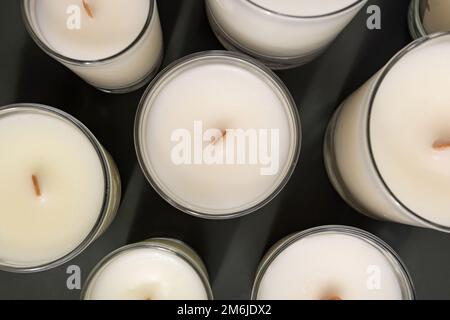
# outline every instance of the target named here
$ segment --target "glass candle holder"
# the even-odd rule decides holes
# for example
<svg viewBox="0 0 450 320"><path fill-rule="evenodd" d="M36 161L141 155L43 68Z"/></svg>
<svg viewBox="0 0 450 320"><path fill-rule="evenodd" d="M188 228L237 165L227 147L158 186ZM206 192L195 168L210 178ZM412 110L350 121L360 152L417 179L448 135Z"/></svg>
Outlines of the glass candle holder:
<svg viewBox="0 0 450 320"><path fill-rule="evenodd" d="M0 208L0 270L11 272L26 273L42 271L64 264L79 254L106 230L115 216L119 205L121 192L119 172L112 158L87 128L73 117L57 109L42 105L32 104L17 104L0 107L0 149L9 151L0 154L0 191L1 195Z"/></svg>
<svg viewBox="0 0 450 320"><path fill-rule="evenodd" d="M252 292L252 300L402 300L411 300L415 299L414 287L407 270L396 253L384 242L370 233L355 228L343 226L322 226L291 235L275 244L264 257L258 269Z"/></svg>
<svg viewBox="0 0 450 320"><path fill-rule="evenodd" d="M323 3L316 1L294 3L293 2L258 0L206 0L207 13L212 29L222 44L229 50L243 52L261 61L273 69L286 69L302 65L318 57L348 24L365 4L367 0L347 0Z"/></svg>
<svg viewBox="0 0 450 320"><path fill-rule="evenodd" d="M94 269L88 277L81 296L83 300L180 300L213 300L213 294L209 283L207 270L201 259L194 250L181 241L167 238L155 238L143 242L126 246L115 251L103 259Z"/></svg>
<svg viewBox="0 0 450 320"><path fill-rule="evenodd" d="M450 232L450 201L446 193L450 185L447 168L450 157L447 141L450 137L446 120L450 115L448 108L450 101L448 73L450 69L448 58L450 51L450 33L423 37L415 41L399 52L389 63L343 103L338 109L330 123L326 135L324 149L325 164L332 183L342 198L356 210L374 218L441 230L446 232Z"/></svg>
<svg viewBox="0 0 450 320"><path fill-rule="evenodd" d="M412 37L416 39L433 33L450 31L450 2L446 0L412 0L410 5L408 19L409 29Z"/></svg>
<svg viewBox="0 0 450 320"><path fill-rule="evenodd" d="M127 1L127 6L123 8L123 2L119 1L91 0L86 2L71 0L54 1L44 0L22 0L22 11L25 25L30 35L39 47L50 56L71 70L91 85L102 91L110 93L126 93L137 89L148 83L158 71L163 58L163 40L156 0L137 0ZM82 7L85 2L87 6Z"/></svg>
<svg viewBox="0 0 450 320"><path fill-rule="evenodd" d="M135 143L139 162L146 177L155 190L167 201L179 210L197 217L212 219L227 219L242 216L255 211L271 201L283 188L289 179L296 165L300 151L301 131L298 113L293 99L279 78L268 69L246 56L240 54L222 51L212 51L192 55L175 62L158 75L147 89L140 103L135 121Z"/></svg>

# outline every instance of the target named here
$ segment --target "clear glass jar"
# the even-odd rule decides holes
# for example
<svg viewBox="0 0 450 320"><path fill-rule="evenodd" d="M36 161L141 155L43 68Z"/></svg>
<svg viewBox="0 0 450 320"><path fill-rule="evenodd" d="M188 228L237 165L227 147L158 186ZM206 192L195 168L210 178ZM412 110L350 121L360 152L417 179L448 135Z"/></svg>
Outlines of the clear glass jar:
<svg viewBox="0 0 450 320"><path fill-rule="evenodd" d="M138 249L144 249L161 250L162 252L172 254L188 264L195 272L203 283L205 292L208 300L213 300L213 294L210 284L207 270L202 260L193 249L183 242L175 239L167 238L154 238L138 243L125 246L111 253L99 262L96 267L92 270L84 286L81 296L82 300L92 300L92 288L96 285L96 281L111 261L132 251Z"/></svg>
<svg viewBox="0 0 450 320"><path fill-rule="evenodd" d="M272 71L248 57L242 54L223 51L209 51L195 54L180 59L169 66L154 79L142 97L136 116L135 127L135 144L139 163L147 179L160 196L177 209L193 216L208 219L228 219L243 216L258 210L274 199L284 187L295 169L299 156L301 144L301 127L298 112L294 101L288 90L281 81ZM229 208L221 210L214 210L199 206L180 197L174 192L165 186L164 179L159 177L150 160L148 155L155 150L147 150L146 141L148 137L146 130L146 120L153 103L165 84L178 77L182 72L218 62L235 67L236 66L252 73L265 82L283 103L284 111L288 120L290 140L289 152L286 163L280 170L281 172L270 191L266 194L248 204L235 208ZM195 186L195 181L190 182ZM170 136L166 138L170 141Z"/></svg>
<svg viewBox="0 0 450 320"><path fill-rule="evenodd" d="M212 29L221 43L229 50L243 52L261 61L272 69L287 69L302 65L309 62L319 56L347 25L367 2L366 0L356 0L350 5L333 12L329 12L318 15L304 16L291 15L282 13L263 7L251 0L206 0L207 15Z"/></svg>
<svg viewBox="0 0 450 320"><path fill-rule="evenodd" d="M252 299L257 301L261 283L268 269L281 253L295 243L304 239L313 237L319 235L344 235L354 237L370 245L382 254L390 264L400 286L402 298L404 300L415 300L415 290L410 276L406 268L400 258L391 247L377 237L365 231L356 228L345 226L331 225L329 226L323 226L310 229L288 236L275 244L267 253L263 258L258 268L252 292ZM301 269L300 264L297 268Z"/></svg>
<svg viewBox="0 0 450 320"><path fill-rule="evenodd" d="M424 7L425 2L418 0L412 0L410 4L408 15L408 25L411 36L415 39L428 35L423 25L422 22Z"/></svg>
<svg viewBox="0 0 450 320"><path fill-rule="evenodd" d="M58 61L71 70L91 85L102 91L109 93L127 93L138 89L145 85L155 76L162 62L163 54L163 39L156 0L149 0L149 12L144 27L137 37L125 48L118 53L98 60L79 60L68 57L59 53L45 38L41 31L37 21L35 8L37 0L22 0L22 14L25 25L30 35L37 45L46 53L54 59ZM60 14L67 14L64 11Z"/></svg>
<svg viewBox="0 0 450 320"><path fill-rule="evenodd" d="M450 31L450 3L445 0L411 0L408 16L408 24L411 36L415 39L434 33Z"/></svg>
<svg viewBox="0 0 450 320"><path fill-rule="evenodd" d="M405 203L407 199L400 199L386 181L374 156L372 136L370 132L374 101L384 80L395 66L408 54L427 45L444 41L450 41L450 33L439 33L417 39L403 49L392 58L387 65L344 101L335 113L329 124L325 137L324 148L324 158L326 170L331 181L336 190L345 201L357 211L373 218L417 226L430 228L450 233L450 226L441 224L422 214L413 210Z"/></svg>
<svg viewBox="0 0 450 320"><path fill-rule="evenodd" d="M80 239L79 244L68 253L53 261L40 261L35 263L27 262L28 263L21 262L9 261L5 259L0 259L0 270L9 272L22 273L30 273L44 271L51 269L64 264L74 258L81 253L105 231L112 222L117 212L120 203L121 195L121 187L120 176L116 164L110 155L102 146L90 131L80 122L69 114L55 108L37 104L16 104L5 106L0 108L0 117L13 114L38 114L59 119L75 128L92 144L92 147L98 155L102 168L104 180L104 193L101 210L92 229L84 239ZM60 226L62 228L68 226Z"/></svg>

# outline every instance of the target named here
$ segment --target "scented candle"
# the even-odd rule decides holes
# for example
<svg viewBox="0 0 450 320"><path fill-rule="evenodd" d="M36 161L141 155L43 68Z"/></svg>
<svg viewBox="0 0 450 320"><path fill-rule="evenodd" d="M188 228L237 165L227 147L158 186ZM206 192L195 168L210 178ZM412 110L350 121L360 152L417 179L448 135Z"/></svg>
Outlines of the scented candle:
<svg viewBox="0 0 450 320"><path fill-rule="evenodd" d="M393 250L379 239L368 233L355 228L340 226L326 226L308 230L288 237L281 241L272 248L263 260L258 270L252 294L253 299L264 300L405 300L414 299L414 291L408 272Z"/></svg>
<svg viewBox="0 0 450 320"><path fill-rule="evenodd" d="M158 238L127 246L112 253L100 262L89 276L81 297L86 300L201 300L212 299L212 293L209 283L206 268L198 255L187 245L177 240Z"/></svg>
<svg viewBox="0 0 450 320"><path fill-rule="evenodd" d="M162 58L163 48L162 36L156 0L57 0L23 0L23 12L25 23L30 34L38 45L48 54L62 63L92 85L103 91L119 93L126 92L139 88L149 81L157 71Z"/></svg>
<svg viewBox="0 0 450 320"><path fill-rule="evenodd" d="M450 79L448 75L450 71L450 34L437 34L416 40L399 53L379 72L345 101L336 113L329 126L325 143L325 160L329 176L335 187L344 199L356 209L363 213L377 218L437 229L450 232L450 201L447 191L450 187L449 165L450 161L450 133L448 123L450 116Z"/></svg>
<svg viewBox="0 0 450 320"><path fill-rule="evenodd" d="M319 55L336 37L354 17L365 4L366 0L279 0L275 1L267 0L206 0L207 10L210 23L218 38L226 48L244 52L262 61L274 69L291 68L308 62Z"/></svg>
<svg viewBox="0 0 450 320"><path fill-rule="evenodd" d="M300 127L296 107L290 95L279 79L268 70L242 55L219 51L196 54L176 62L159 75L144 95L136 117L135 138L138 156L143 171L154 188L170 203L184 212L206 218L229 218L253 212L271 200L283 187L291 175L297 161L300 145Z"/></svg>
<svg viewBox="0 0 450 320"><path fill-rule="evenodd" d="M410 8L409 21L410 30L413 37L416 38L433 33L450 31L450 1L446 0L412 0Z"/></svg>
<svg viewBox="0 0 450 320"><path fill-rule="evenodd" d="M109 155L87 129L75 119L59 110L40 105L20 104L0 108L0 180L0 269L15 272L28 272L45 270L63 263L77 255L102 233L108 226L114 217L120 200L120 180L115 164Z"/></svg>

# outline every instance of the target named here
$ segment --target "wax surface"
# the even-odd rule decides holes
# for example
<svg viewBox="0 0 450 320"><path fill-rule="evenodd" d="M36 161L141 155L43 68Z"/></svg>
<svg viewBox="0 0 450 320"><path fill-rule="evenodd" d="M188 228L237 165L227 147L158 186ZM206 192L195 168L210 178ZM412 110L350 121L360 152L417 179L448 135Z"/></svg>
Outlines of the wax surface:
<svg viewBox="0 0 450 320"><path fill-rule="evenodd" d="M144 120L144 129L145 135L144 152L149 164L166 192L186 207L221 213L227 213L250 207L267 197L279 183L280 175L286 172L293 137L291 137L292 123L287 114L287 107L277 91L273 90L263 79L238 65L234 66L227 62L209 62L188 67L161 88ZM237 165L209 164L175 165L171 158L172 150L176 143L170 140L175 129L185 128L194 136L193 124L198 120L202 121L205 130L210 128L225 129L279 129L279 171L274 175L261 175L260 169L265 166L246 163ZM217 148L223 146L224 139L217 144Z"/></svg>
<svg viewBox="0 0 450 320"><path fill-rule="evenodd" d="M426 31L431 34L432 33L439 32L450 31L450 1L446 0L427 0L425 7L423 19L423 24Z"/></svg>
<svg viewBox="0 0 450 320"><path fill-rule="evenodd" d="M181 258L171 253L156 249L148 248L143 249L135 249L122 253L115 257L104 267L90 285L89 292L87 299L96 300L177 300L181 299L192 300L207 300L207 295L201 279L193 268Z"/></svg>
<svg viewBox="0 0 450 320"><path fill-rule="evenodd" d="M89 0L88 2L93 12L94 18L90 18L84 9L81 0L35 0L36 10L36 18L42 34L50 46L59 53L71 58L81 60L95 60L109 57L125 49L134 41L142 30L148 17L150 0ZM67 20L71 15L66 13L67 8L74 4L81 8L81 28L72 30L67 27Z"/></svg>
<svg viewBox="0 0 450 320"><path fill-rule="evenodd" d="M251 0L207 0L208 7L214 19L226 35L240 46L251 52L277 60L284 58L297 60L313 56L326 47L345 27L365 4L366 0L356 4L356 0ZM329 15L325 18L294 18L284 16L289 15L305 17ZM285 15L267 13L259 7L268 9ZM355 5L339 14L330 15L353 4Z"/></svg>
<svg viewBox="0 0 450 320"><path fill-rule="evenodd" d="M99 157L89 141L80 131L62 120L44 115L30 113L0 116L0 260L26 265L30 264L34 265L54 261L76 248L86 237L93 227L100 213L104 195L104 177ZM32 180L32 174L38 178L42 195L37 197Z"/></svg>
<svg viewBox="0 0 450 320"><path fill-rule="evenodd" d="M338 297L342 300L402 299L401 288L390 263L379 250L367 242L353 236L336 234L319 234L307 237L296 242L280 253L267 270L262 280L258 293L258 299L265 300L265 299L324 300ZM369 277L376 266L380 272L381 288L372 290L368 288Z"/></svg>
<svg viewBox="0 0 450 320"><path fill-rule="evenodd" d="M251 0L255 3L263 7L280 13L287 14L303 16L316 15L321 15L331 13L340 10L349 6L358 1L356 0L275 0Z"/></svg>
<svg viewBox="0 0 450 320"><path fill-rule="evenodd" d="M450 93L449 89L450 85L450 41L445 37L436 39L406 55L389 73L381 85L374 102L370 131L375 160L386 183L400 201L420 216L439 224L450 226L450 149L437 150L432 147L435 142L450 142Z"/></svg>

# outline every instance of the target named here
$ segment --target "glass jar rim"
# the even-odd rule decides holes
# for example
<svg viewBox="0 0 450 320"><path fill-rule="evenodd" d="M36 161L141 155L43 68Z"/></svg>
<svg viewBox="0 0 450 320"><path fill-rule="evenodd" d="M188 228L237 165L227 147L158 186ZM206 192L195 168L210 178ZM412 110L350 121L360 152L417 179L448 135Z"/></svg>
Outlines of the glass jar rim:
<svg viewBox="0 0 450 320"><path fill-rule="evenodd" d="M113 55L104 58L93 60L81 60L68 57L54 50L42 40L38 34L35 31L30 21L29 14L29 10L28 6L32 0L21 0L21 9L23 21L28 32L34 41L41 49L52 57L71 65L84 66L100 65L108 63L125 54L137 45L147 32L147 30L154 20L156 4L156 0L149 0L149 12L143 28L131 43L123 49Z"/></svg>
<svg viewBox="0 0 450 320"><path fill-rule="evenodd" d="M174 207L179 210L195 217L213 220L219 220L230 219L244 216L254 212L263 207L274 199L283 189L292 175L298 162L302 140L302 134L300 118L295 102L289 91L279 77L271 70L262 64L250 57L240 53L218 50L212 50L192 54L175 61L169 65L156 76L149 85L143 95L140 102L136 113L134 129L134 135L135 147L139 164L147 180L158 194L166 201ZM290 153L290 157L286 162L286 173L272 193L261 201L250 207L239 211L229 213L217 214L209 213L214 210L198 210L187 207L179 203L166 193L156 180L145 159L142 135L143 122L145 113L149 106L147 102L148 98L159 84L163 83L172 73L189 64L211 58L218 58L233 61L238 61L247 65L262 73L268 79L273 82L286 101L286 111L292 123L294 133L292 137L294 146Z"/></svg>
<svg viewBox="0 0 450 320"><path fill-rule="evenodd" d="M104 195L101 208L97 219L90 232L81 243L68 253L61 257L53 261L36 265L24 266L5 265L0 260L0 270L15 273L32 273L44 271L60 266L71 260L81 253L89 246L99 233L106 218L107 212L107 207L111 197L110 193L112 182L108 173L108 161L99 142L88 128L76 118L65 112L59 109L42 104L30 103L18 103L0 107L0 118L4 112L36 112L50 115L71 124L76 128L88 139L98 156L102 169L104 180Z"/></svg>
<svg viewBox="0 0 450 320"><path fill-rule="evenodd" d="M367 2L367 0L354 0L354 2L344 7L334 11L327 13L316 15L305 15L307 16L288 14L284 13L273 10L262 5L258 4L253 0L242 0L263 11L269 14L270 14L283 17L295 19L315 19L328 17L332 16L337 15L344 12L354 8L363 3L363 2Z"/></svg>
<svg viewBox="0 0 450 320"><path fill-rule="evenodd" d="M368 232L361 229L349 226L339 225L326 225L308 229L303 231L292 234L286 237L273 245L262 259L257 270L254 283L252 288L251 299L256 301L259 289L266 272L270 266L281 253L296 242L311 236L330 233L346 235L358 238L379 250L389 261L396 275L402 290L402 294L406 294L407 300L415 300L416 296L414 285L408 270L398 254L386 243L378 237Z"/></svg>
<svg viewBox="0 0 450 320"><path fill-rule="evenodd" d="M366 106L367 106L367 118L365 121L365 128L364 132L368 148L369 157L377 178L387 192L387 196L391 198L394 203L404 210L409 217L426 225L437 230L446 232L450 232L450 226L446 226L432 221L415 212L411 209L395 195L394 191L389 186L389 185L383 177L382 173L377 164L374 153L370 130L371 126L372 113L375 100L378 92L384 80L390 72L404 56L418 48L429 43L429 42L442 37L449 37L450 42L450 32L444 32L442 33L437 33L422 37L417 39L398 52L386 65L376 79L370 90Z"/></svg>
<svg viewBox="0 0 450 320"><path fill-rule="evenodd" d="M152 238L145 241L127 245L119 248L110 253L97 263L97 264L91 271L84 285L81 295L81 300L86 300L87 295L91 285L95 278L109 262L127 252L138 249L154 249L163 251L174 255L185 262L196 272L203 284L208 300L213 300L213 294L206 268L202 268L196 261L184 252L174 249L169 245L160 241L171 241L179 244L191 250L199 259L203 265L203 261L194 249L184 242L179 240L168 238Z"/></svg>
<svg viewBox="0 0 450 320"><path fill-rule="evenodd" d="M427 36L429 34L426 30L423 24L423 18L421 13L423 6L422 7L423 2L420 0L411 0L408 17L408 24L411 36L416 39L419 37Z"/></svg>

